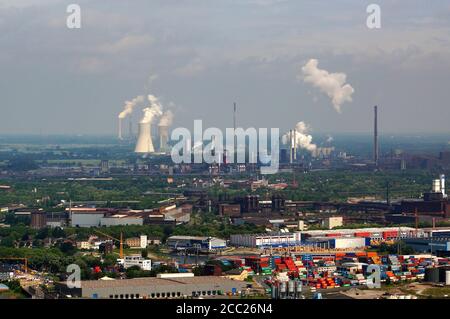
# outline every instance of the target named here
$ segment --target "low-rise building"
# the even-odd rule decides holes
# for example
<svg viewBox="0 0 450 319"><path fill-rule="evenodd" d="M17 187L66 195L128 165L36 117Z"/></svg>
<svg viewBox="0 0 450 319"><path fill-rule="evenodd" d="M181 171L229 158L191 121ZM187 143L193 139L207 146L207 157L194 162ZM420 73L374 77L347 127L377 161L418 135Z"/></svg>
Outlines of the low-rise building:
<svg viewBox="0 0 450 319"><path fill-rule="evenodd" d="M342 216L339 216L335 217L329 217L325 218L322 222L323 226L328 229L332 229L336 227L340 227L343 226L343 218Z"/></svg>
<svg viewBox="0 0 450 319"><path fill-rule="evenodd" d="M69 288L65 282L57 283L55 288L61 295L79 298L110 299L150 299L200 297L206 298L210 296L224 295L230 293L239 294L246 289L247 285L245 282L214 276L204 276L194 277L176 276L168 278L157 278L153 277L117 280L103 280L81 281L81 288Z"/></svg>
<svg viewBox="0 0 450 319"><path fill-rule="evenodd" d="M137 266L143 270L151 271L152 267L151 261L152 260L143 258L141 255L130 255L125 257L123 260L119 260L119 263L122 264L125 269L127 269L134 266Z"/></svg>
<svg viewBox="0 0 450 319"><path fill-rule="evenodd" d="M98 211L95 209L85 209L81 210L72 210L72 211L70 215L70 225L73 227L97 227L101 225L101 219L105 216L105 212L103 211Z"/></svg>
<svg viewBox="0 0 450 319"><path fill-rule="evenodd" d="M227 247L225 240L213 237L208 237L186 236L172 236L167 239L167 244L171 249L176 250L182 250L197 249L201 251L206 251L206 252L218 250L223 249Z"/></svg>
<svg viewBox="0 0 450 319"><path fill-rule="evenodd" d="M80 249L88 250L91 249L91 244L87 241L80 241L82 242L77 242L77 247Z"/></svg>
<svg viewBox="0 0 450 319"><path fill-rule="evenodd" d="M225 203L223 204L219 204L218 206L219 214L222 216L229 216L231 217L236 216L240 216L241 214L241 206L238 204L229 204Z"/></svg>
<svg viewBox="0 0 450 319"><path fill-rule="evenodd" d="M250 247L254 248L275 247L285 247L299 245L301 244L301 232L295 232L292 233L288 232L272 232L274 233L260 234L237 234L231 235L230 241L232 245L237 246Z"/></svg>
<svg viewBox="0 0 450 319"><path fill-rule="evenodd" d="M100 225L109 227L110 226L117 226L136 225L143 225L144 221L143 217L137 216L130 216L126 214L115 214L115 215L104 217L100 219Z"/></svg>

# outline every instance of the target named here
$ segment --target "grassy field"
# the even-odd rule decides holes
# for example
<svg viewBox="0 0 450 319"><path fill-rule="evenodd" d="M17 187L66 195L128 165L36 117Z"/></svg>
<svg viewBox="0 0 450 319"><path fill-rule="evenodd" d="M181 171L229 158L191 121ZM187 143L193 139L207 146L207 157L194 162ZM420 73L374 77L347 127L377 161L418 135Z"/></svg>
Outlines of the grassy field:
<svg viewBox="0 0 450 319"><path fill-rule="evenodd" d="M437 287L429 288L425 290L421 293L424 296L434 298L438 298L442 299L443 298L450 299L450 287L446 286L448 287Z"/></svg>

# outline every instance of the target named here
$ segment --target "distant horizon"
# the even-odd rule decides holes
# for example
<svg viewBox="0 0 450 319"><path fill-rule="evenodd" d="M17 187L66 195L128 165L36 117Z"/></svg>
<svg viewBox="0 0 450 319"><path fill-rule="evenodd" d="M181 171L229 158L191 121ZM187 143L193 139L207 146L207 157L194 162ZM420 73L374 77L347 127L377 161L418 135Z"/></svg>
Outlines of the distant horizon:
<svg viewBox="0 0 450 319"><path fill-rule="evenodd" d="M398 1L378 0L381 13L380 29L368 26L368 3L355 0L339 2L268 0L198 1L156 1L136 0L129 3L79 0L81 28L70 28L67 24L69 0L3 0L0 5L0 26L2 30L0 60L0 94L1 98L0 134L9 134L112 136L117 132L119 114L123 119L125 133L131 120L135 130L145 108L151 105L149 94L161 113L173 112L173 127L191 127L194 119L202 118L205 127L233 127L233 103L237 102L237 122L239 127L281 128L285 130L303 121L313 134L339 132L351 134L370 132L373 126L373 105L379 105L379 130L385 134L447 134L449 117L450 82L450 8L448 1L438 0L426 3L420 0Z"/></svg>
<svg viewBox="0 0 450 319"><path fill-rule="evenodd" d="M66 133L52 133L48 134L32 133L0 133L0 138L15 137L81 137L100 137L117 138L118 140L117 134L105 133L92 133L88 134ZM423 132L378 132L378 136L408 136L421 137L422 135L427 136L444 136L448 135L450 143L450 131L446 132L429 132L425 131ZM322 137L328 135L336 136L347 135L362 135L373 136L373 133L364 131L358 132L348 131L350 132L337 132L319 131L315 131L310 133L314 136L318 136ZM287 130L280 130L280 134L289 131ZM127 140L128 138L124 136L124 140ZM169 129L170 131L173 129Z"/></svg>

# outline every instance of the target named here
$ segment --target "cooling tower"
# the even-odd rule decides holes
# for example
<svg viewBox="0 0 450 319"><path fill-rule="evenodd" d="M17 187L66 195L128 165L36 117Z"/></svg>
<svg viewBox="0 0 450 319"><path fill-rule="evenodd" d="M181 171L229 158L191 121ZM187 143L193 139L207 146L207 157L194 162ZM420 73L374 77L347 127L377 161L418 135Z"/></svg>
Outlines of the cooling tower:
<svg viewBox="0 0 450 319"><path fill-rule="evenodd" d="M168 137L169 136L168 131L168 126L163 125L159 125L158 127L159 135L159 150L160 152L164 152L167 151L167 147Z"/></svg>
<svg viewBox="0 0 450 319"><path fill-rule="evenodd" d="M151 124L149 123L139 123L139 128L138 137L135 150L136 153L152 153L155 151L154 148L152 141L151 132Z"/></svg>

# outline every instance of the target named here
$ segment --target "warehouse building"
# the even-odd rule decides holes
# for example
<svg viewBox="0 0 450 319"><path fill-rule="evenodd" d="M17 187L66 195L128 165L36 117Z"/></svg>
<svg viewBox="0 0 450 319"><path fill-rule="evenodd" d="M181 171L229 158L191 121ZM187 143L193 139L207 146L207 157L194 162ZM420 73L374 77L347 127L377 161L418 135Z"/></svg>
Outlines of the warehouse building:
<svg viewBox="0 0 450 319"><path fill-rule="evenodd" d="M369 238L372 240L387 240L401 238L412 237L416 235L416 229L409 227L381 227L379 228L371 228L349 229L327 230L314 230L306 231L302 232L302 236L306 239L306 238L317 237L332 237L336 238L341 237L347 238L352 237L360 237ZM423 232L420 230L417 233L419 237Z"/></svg>
<svg viewBox="0 0 450 319"><path fill-rule="evenodd" d="M167 239L167 244L171 249L176 250L182 250L197 249L207 252L216 250L225 249L227 245L225 240L213 237L207 237L185 236L172 236Z"/></svg>
<svg viewBox="0 0 450 319"><path fill-rule="evenodd" d="M450 237L435 237L431 238L409 238L404 240L405 244L413 249L418 252L424 252L431 253L438 256L443 257L450 256Z"/></svg>
<svg viewBox="0 0 450 319"><path fill-rule="evenodd" d="M230 241L233 246L239 246L256 248L275 247L285 247L299 245L301 244L301 232L288 233L290 232L272 232L274 233L260 234L239 234L231 235Z"/></svg>
<svg viewBox="0 0 450 319"><path fill-rule="evenodd" d="M73 227L97 227L101 225L101 220L105 215L105 211L87 208L82 210L74 209L70 212L70 225Z"/></svg>
<svg viewBox="0 0 450 319"><path fill-rule="evenodd" d="M100 220L100 225L109 227L110 226L115 226L136 225L143 225L143 218L138 216L131 216L124 214L117 214L110 216L106 217L102 217Z"/></svg>
<svg viewBox="0 0 450 319"><path fill-rule="evenodd" d="M81 288L68 288L66 283L61 282L56 285L57 290L62 296L83 298L120 299L150 299L173 298L204 297L222 295L229 293L234 293L238 294L246 289L246 283L216 276L187 277L182 274L179 276L172 276L168 278L157 278L153 277L117 280L103 280L81 281Z"/></svg>
<svg viewBox="0 0 450 319"><path fill-rule="evenodd" d="M317 247L333 249L344 249L359 248L363 248L366 246L370 245L370 240L363 237L338 238L322 237L313 237L306 240L306 244L309 244Z"/></svg>

